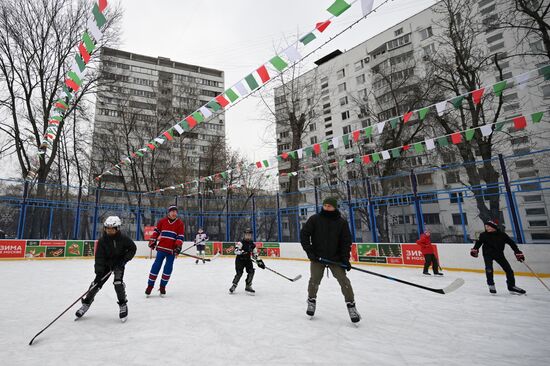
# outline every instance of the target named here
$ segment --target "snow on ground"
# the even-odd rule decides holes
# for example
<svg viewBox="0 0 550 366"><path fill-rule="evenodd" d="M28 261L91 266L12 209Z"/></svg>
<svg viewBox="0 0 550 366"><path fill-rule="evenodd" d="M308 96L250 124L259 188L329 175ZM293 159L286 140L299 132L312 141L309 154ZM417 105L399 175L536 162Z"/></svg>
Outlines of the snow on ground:
<svg viewBox="0 0 550 366"><path fill-rule="evenodd" d="M318 296L317 314L312 321L305 314L309 263L296 261L266 260L268 266L291 277L302 273L303 279L293 283L265 270L257 270L254 282L256 297L244 294L244 275L236 294L229 296L228 291L234 274L233 259L219 258L211 263L195 265L192 259L178 259L166 297L144 297L147 277L152 260L137 258L127 265L125 279L129 301L129 319L124 325L120 322L112 280L106 283L88 313L78 322L73 321L77 305L38 337L33 346L28 346L29 340L86 290L93 277L93 260L33 261L16 261L0 262L2 289L0 304L0 360L3 365L202 365L310 365L314 364L339 365L548 365L550 357L550 294L535 278L517 277L518 285L528 291L528 296L514 296L505 291L505 276L496 276L498 296L488 294L483 274L447 272L445 278L428 278L421 275L419 269L379 267L365 267L370 270L433 287L444 287L460 275L467 283L456 292L443 296L356 271L349 272L355 290L357 307L363 318L358 327L351 324L336 280L332 277L323 279Z"/></svg>

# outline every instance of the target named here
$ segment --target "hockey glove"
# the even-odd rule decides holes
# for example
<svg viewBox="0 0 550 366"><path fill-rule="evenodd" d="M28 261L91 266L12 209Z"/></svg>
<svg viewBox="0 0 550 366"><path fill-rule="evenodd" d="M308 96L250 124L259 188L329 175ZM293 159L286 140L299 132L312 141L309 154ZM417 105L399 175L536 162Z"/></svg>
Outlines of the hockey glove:
<svg viewBox="0 0 550 366"><path fill-rule="evenodd" d="M520 252L515 253L516 258L519 262L523 262L525 259L525 258L524 254L520 251Z"/></svg>
<svg viewBox="0 0 550 366"><path fill-rule="evenodd" d="M472 248L470 252L470 255L475 258L477 258L479 254L479 250L475 248Z"/></svg>
<svg viewBox="0 0 550 366"><path fill-rule="evenodd" d="M150 239L149 242L148 246L152 249L155 249L156 247L156 239Z"/></svg>
<svg viewBox="0 0 550 366"><path fill-rule="evenodd" d="M180 246L176 246L178 247L175 247L173 251L176 256L180 254L182 249L182 247Z"/></svg>
<svg viewBox="0 0 550 366"><path fill-rule="evenodd" d="M259 268L264 269L265 269L265 265L262 259L257 259L256 262Z"/></svg>
<svg viewBox="0 0 550 366"><path fill-rule="evenodd" d="M312 261L317 261L318 259L312 251L308 251L306 252L308 259L310 259Z"/></svg>
<svg viewBox="0 0 550 366"><path fill-rule="evenodd" d="M342 262L343 266L345 266L344 268L349 272L352 268L351 264L349 260L343 260Z"/></svg>

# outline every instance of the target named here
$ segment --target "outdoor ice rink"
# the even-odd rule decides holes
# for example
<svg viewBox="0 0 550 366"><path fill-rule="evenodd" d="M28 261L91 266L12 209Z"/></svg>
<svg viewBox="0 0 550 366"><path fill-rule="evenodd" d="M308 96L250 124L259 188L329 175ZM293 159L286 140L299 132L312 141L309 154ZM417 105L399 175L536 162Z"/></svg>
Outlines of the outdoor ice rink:
<svg viewBox="0 0 550 366"><path fill-rule="evenodd" d="M129 302L129 319L124 324L119 321L115 294L111 279L102 289L85 317L77 322L73 321L77 305L38 337L33 346L28 345L30 339L86 290L93 277L93 260L0 261L2 292L0 306L0 359L2 365L257 365L500 365L548 365L550 358L550 293L533 277L518 277L517 284L528 291L528 296L511 296L505 289L505 278L501 275L496 276L498 295L492 296L488 293L483 274L474 273L446 272L445 278L428 278L421 275L419 269L394 268L373 266L364 268L429 286L444 287L457 277L465 278L466 284L454 293L440 295L356 271L349 273L355 291L357 307L363 318L356 328L350 321L337 282L333 277L323 279L318 297L317 313L312 321L305 315L308 262L266 259L266 265L291 277L302 273L303 279L293 283L264 270L257 269L254 285L256 296L244 294L244 277L235 295L227 294L234 272L234 258L219 258L211 263L195 265L194 260L179 258L165 297L143 295L151 260L135 259L127 265L125 277Z"/></svg>

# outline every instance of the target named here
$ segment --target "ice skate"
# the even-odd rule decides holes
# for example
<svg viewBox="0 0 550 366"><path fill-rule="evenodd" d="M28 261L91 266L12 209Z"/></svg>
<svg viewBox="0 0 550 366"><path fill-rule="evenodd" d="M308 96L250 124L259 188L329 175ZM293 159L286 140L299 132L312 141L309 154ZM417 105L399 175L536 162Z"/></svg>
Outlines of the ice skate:
<svg viewBox="0 0 550 366"><path fill-rule="evenodd" d="M122 323L123 321L123 323L127 320L128 314L128 308L127 303L123 303L125 304L119 304L119 317Z"/></svg>
<svg viewBox="0 0 550 366"><path fill-rule="evenodd" d="M233 294L236 289L237 285L236 284L232 284L231 288L229 290L230 294Z"/></svg>
<svg viewBox="0 0 550 366"><path fill-rule="evenodd" d="M349 315L352 322L353 323L358 323L361 319L361 317L356 308L354 302L350 302L346 303Z"/></svg>
<svg viewBox="0 0 550 366"><path fill-rule="evenodd" d="M159 288L160 296L163 297L166 295L166 290L164 286L162 286Z"/></svg>
<svg viewBox="0 0 550 366"><path fill-rule="evenodd" d="M433 274L436 276L444 276L444 274L440 272L438 272Z"/></svg>
<svg viewBox="0 0 550 366"><path fill-rule="evenodd" d="M526 291L516 286L512 286L508 288L510 294L517 295L522 295L526 294Z"/></svg>
<svg viewBox="0 0 550 366"><path fill-rule="evenodd" d="M496 286L494 285L489 285L488 288L489 286L489 291L491 294L495 294L497 293L496 288Z"/></svg>
<svg viewBox="0 0 550 366"><path fill-rule="evenodd" d="M247 285L245 288L245 290L249 295L253 295L255 294L255 290L253 289L251 285Z"/></svg>
<svg viewBox="0 0 550 366"><path fill-rule="evenodd" d="M153 286L148 286L145 291L146 297L149 297L151 295L153 288Z"/></svg>
<svg viewBox="0 0 550 366"><path fill-rule="evenodd" d="M423 275L426 276L430 276L432 275L428 272L423 272Z"/></svg>
<svg viewBox="0 0 550 366"><path fill-rule="evenodd" d="M82 317L88 310L90 306L90 304L82 303L82 304L81 308L78 309L75 314L77 318L76 320Z"/></svg>
<svg viewBox="0 0 550 366"><path fill-rule="evenodd" d="M312 318L314 316L316 308L316 299L314 298L308 298L307 303L307 307L306 314Z"/></svg>

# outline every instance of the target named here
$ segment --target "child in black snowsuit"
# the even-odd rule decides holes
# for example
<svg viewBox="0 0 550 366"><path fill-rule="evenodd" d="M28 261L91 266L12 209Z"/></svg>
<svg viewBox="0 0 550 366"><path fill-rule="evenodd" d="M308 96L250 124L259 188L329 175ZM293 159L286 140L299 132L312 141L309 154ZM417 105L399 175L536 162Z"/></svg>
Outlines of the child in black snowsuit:
<svg viewBox="0 0 550 366"><path fill-rule="evenodd" d="M483 256L485 264L486 277L490 293L495 294L496 290L493 273L493 261L496 261L506 273L508 290L513 294L524 294L527 292L515 285L515 280L514 273L509 263L504 256L505 243L509 244L513 250L518 261L522 262L526 259L523 254L519 249L515 242L505 233L499 230L497 224L493 221L488 221L484 223L486 231L482 233L472 249L470 253L472 257L478 257L479 253L479 248L483 245Z"/></svg>
<svg viewBox="0 0 550 366"><path fill-rule="evenodd" d="M236 254L235 263L236 274L232 282L232 285L230 289L230 293L234 292L243 273L244 269L246 269L247 275L245 282L245 291L251 294L255 294L255 290L252 287L252 282L254 275L253 259L260 268L264 269L265 265L262 260L258 258L258 252L252 239L252 230L247 228L244 232L244 237L241 241L236 243L234 253Z"/></svg>
<svg viewBox="0 0 550 366"><path fill-rule="evenodd" d="M134 256L136 252L136 245L131 239L120 232L121 222L120 218L116 216L109 216L104 223L104 235L98 240L97 247L95 254L95 263L94 267L96 276L90 287L89 291L82 300L82 307L76 313L77 318L82 317L88 310L97 294L113 272L114 275L114 287L117 295L119 307L119 317L123 322L127 319L128 313L127 301L125 287L123 280L125 266Z"/></svg>

